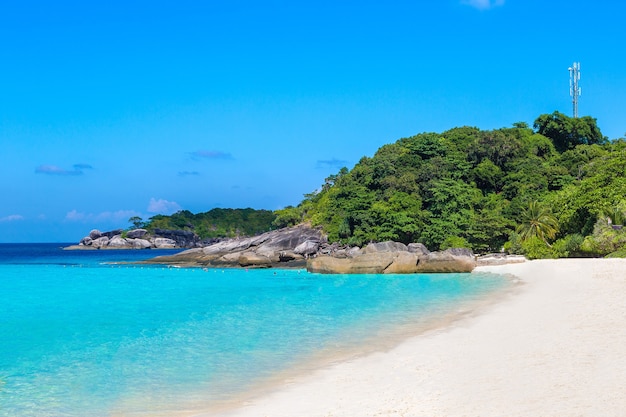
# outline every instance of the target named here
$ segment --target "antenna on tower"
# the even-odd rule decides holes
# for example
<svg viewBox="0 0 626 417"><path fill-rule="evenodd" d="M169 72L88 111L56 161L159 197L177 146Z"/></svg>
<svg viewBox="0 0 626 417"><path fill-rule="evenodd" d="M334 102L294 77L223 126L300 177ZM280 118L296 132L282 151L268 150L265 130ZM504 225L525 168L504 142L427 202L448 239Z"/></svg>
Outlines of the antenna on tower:
<svg viewBox="0 0 626 417"><path fill-rule="evenodd" d="M570 96L572 97L573 109L573 117L578 119L578 98L581 94L581 90L579 86L580 76L580 62L574 62L572 66L568 68L570 75Z"/></svg>

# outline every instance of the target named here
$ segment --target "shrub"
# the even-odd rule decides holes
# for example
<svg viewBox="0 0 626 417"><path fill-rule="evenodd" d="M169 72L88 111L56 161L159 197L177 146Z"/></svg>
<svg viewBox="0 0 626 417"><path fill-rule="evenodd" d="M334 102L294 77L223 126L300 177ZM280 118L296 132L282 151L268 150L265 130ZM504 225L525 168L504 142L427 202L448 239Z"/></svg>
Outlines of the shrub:
<svg viewBox="0 0 626 417"><path fill-rule="evenodd" d="M529 259L546 259L555 258L555 255L553 251L544 240L538 237L532 237L525 240L522 244L522 250L524 255Z"/></svg>
<svg viewBox="0 0 626 417"><path fill-rule="evenodd" d="M618 250L607 255L606 254L606 258L626 258L626 247L622 247L622 248Z"/></svg>
<svg viewBox="0 0 626 417"><path fill-rule="evenodd" d="M556 241L552 246L552 250L555 256L561 258L572 257L580 254L581 250L581 245L583 244L584 238L581 234L572 234L565 237Z"/></svg>
<svg viewBox="0 0 626 417"><path fill-rule="evenodd" d="M471 248L471 246L465 238L457 236L450 236L443 241L440 246L440 250L443 250L451 248Z"/></svg>
<svg viewBox="0 0 626 417"><path fill-rule="evenodd" d="M506 253L511 254L520 255L524 253L522 246L522 240L520 235L516 233L512 233L509 238L509 240L505 243L503 248Z"/></svg>

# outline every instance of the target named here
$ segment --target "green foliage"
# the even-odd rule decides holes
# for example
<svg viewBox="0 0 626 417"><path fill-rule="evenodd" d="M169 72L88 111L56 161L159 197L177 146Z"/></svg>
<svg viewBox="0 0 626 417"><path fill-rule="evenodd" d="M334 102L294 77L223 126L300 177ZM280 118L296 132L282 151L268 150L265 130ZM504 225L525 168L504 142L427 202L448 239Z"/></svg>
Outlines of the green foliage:
<svg viewBox="0 0 626 417"><path fill-rule="evenodd" d="M555 147L559 152L563 152L576 146L582 144L590 145L595 144L604 144L608 141L602 134L596 123L596 119L586 116L579 118L571 118L557 111L551 114L544 114L538 117L533 124L538 133L549 138L553 141Z"/></svg>
<svg viewBox="0 0 626 417"><path fill-rule="evenodd" d="M607 222L607 218L601 216L596 223L592 234L585 237L581 247L581 252L589 256L605 256L614 252L622 250L626 245L626 229L617 227L615 228Z"/></svg>
<svg viewBox="0 0 626 417"><path fill-rule="evenodd" d="M577 234L573 234L557 240L552 246L552 250L556 257L563 258L578 256L582 253L581 249L584 239L583 235Z"/></svg>
<svg viewBox="0 0 626 417"><path fill-rule="evenodd" d="M272 224L274 226L278 228L288 227L293 226L303 221L304 213L302 207L287 206L283 209L277 210L274 213L276 217Z"/></svg>
<svg viewBox="0 0 626 417"><path fill-rule="evenodd" d="M626 150L615 150L613 145L607 145L604 152L593 151L585 152L580 148L578 154L585 154L592 158L581 167L582 174L579 180L572 183L557 192L545 196L544 202L553 208L554 214L559 220L561 227L561 231L567 234L578 233L585 235L591 234L598 218L615 212L616 208L626 211L625 201L626 191Z"/></svg>
<svg viewBox="0 0 626 417"><path fill-rule="evenodd" d="M148 231L153 231L158 228L163 229L186 230L193 231L202 238L213 238L257 235L272 229L277 216L273 212L266 210L255 210L250 208L242 209L226 209L216 208L204 213L193 214L185 209L169 216L163 215L158 215L151 217L145 226Z"/></svg>
<svg viewBox="0 0 626 417"><path fill-rule="evenodd" d="M445 239L441 244L439 248L441 250L452 248L471 248L470 244L465 238L457 236L450 236Z"/></svg>
<svg viewBox="0 0 626 417"><path fill-rule="evenodd" d="M523 241L522 246L522 253L529 259L546 259L555 258L556 256L553 251L544 240L536 236L533 236L528 239Z"/></svg>
<svg viewBox="0 0 626 417"><path fill-rule="evenodd" d="M607 255L606 254L606 258L626 258L626 247L624 247L620 249Z"/></svg>
<svg viewBox="0 0 626 417"><path fill-rule="evenodd" d="M457 127L441 133L421 133L383 146L371 157L364 157L350 170L343 168L336 174L328 176L318 191L309 194L295 207L289 206L275 212L216 209L196 216L184 210L171 216L153 216L147 224L152 228L174 228L194 230L203 237L248 235L305 222L322 227L332 242L360 245L373 241L395 240L405 243L420 242L433 249L455 246L469 247L479 253L504 251L535 258L579 256L602 256L620 251L626 242L626 231L616 230L607 223L611 217L613 225L624 222L626 215L626 140L622 139L609 143L596 125L596 121L588 116L576 119L555 112L537 117L532 130L525 122L519 122L508 128L481 130L475 127Z"/></svg>
<svg viewBox="0 0 626 417"><path fill-rule="evenodd" d="M511 254L519 255L523 255L522 240L519 234L515 233L511 233L509 240L504 244L503 248L506 253Z"/></svg>
<svg viewBox="0 0 626 417"><path fill-rule="evenodd" d="M524 242L533 238L538 238L548 244L547 239L553 239L558 231L558 224L557 220L548 209L536 201L531 201L527 209L523 212L522 223L518 226L517 231Z"/></svg>
<svg viewBox="0 0 626 417"><path fill-rule="evenodd" d="M611 220L611 225L624 225L626 218L626 200L621 200L618 204L608 209L609 210L605 213L607 218Z"/></svg>
<svg viewBox="0 0 626 417"><path fill-rule="evenodd" d="M608 144L591 118L571 119L556 112L551 115L540 115L535 124L536 132L520 121L512 127L486 131L473 127L454 128L442 133L421 133L381 147L373 157L364 157L350 170L344 169L337 175L328 177L319 193L308 196L296 209L290 208L277 212L277 224L286 225L301 219L323 227L331 241L361 245L370 241L395 240L406 243L421 242L432 249L455 244L467 246L478 252L508 250L518 253L523 251L522 242L537 256L546 257L541 245L525 242L537 237L551 251L548 243L563 234L554 252L564 257L577 253L580 239L566 236L577 234L584 236L591 233L596 217L619 202L618 195L626 195L626 179L622 187L620 179L625 177L626 145Z"/></svg>
<svg viewBox="0 0 626 417"><path fill-rule="evenodd" d="M132 224L135 229L141 228L145 226L145 223L144 223L142 218L138 216L133 216L129 218L128 222Z"/></svg>

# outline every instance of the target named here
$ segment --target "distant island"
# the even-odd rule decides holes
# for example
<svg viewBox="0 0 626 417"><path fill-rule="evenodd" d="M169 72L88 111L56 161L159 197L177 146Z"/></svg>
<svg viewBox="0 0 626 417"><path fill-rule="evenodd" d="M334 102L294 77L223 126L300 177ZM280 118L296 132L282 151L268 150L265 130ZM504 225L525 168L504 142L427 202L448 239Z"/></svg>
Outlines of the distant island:
<svg viewBox="0 0 626 417"><path fill-rule="evenodd" d="M626 256L626 232L622 227L626 214L626 142L624 138L610 139L603 136L593 117L571 118L558 112L538 116L531 128L524 122L514 123L512 127L492 130L481 130L475 127L457 127L441 133L421 133L383 146L371 157L364 157L350 170L344 167L336 174L327 177L319 189L309 194L297 205L274 211L247 209L214 209L205 213L194 214L188 211L180 211L170 216L158 215L145 221L137 217L129 219L133 227L119 233L119 239L129 239L128 234L140 228L149 236L181 233L187 237L183 244L170 237L159 237L176 241L172 247L204 247L227 239L251 237L275 230L305 224L321 231L326 241L341 247L365 247L368 243L391 241L406 245L418 243L432 251L441 251L451 248L465 248L477 254L500 253L523 255L531 259L537 258Z"/></svg>

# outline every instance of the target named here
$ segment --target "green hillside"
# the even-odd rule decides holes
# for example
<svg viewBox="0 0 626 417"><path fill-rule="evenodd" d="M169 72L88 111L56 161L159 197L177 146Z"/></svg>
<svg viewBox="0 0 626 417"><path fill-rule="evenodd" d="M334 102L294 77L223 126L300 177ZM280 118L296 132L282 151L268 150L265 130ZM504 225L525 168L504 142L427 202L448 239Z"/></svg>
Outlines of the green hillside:
<svg viewBox="0 0 626 417"><path fill-rule="evenodd" d="M273 223L276 217L272 211L266 210L257 210L249 208L243 209L226 209L216 208L204 213L194 214L187 210L183 210L169 216L163 215L152 216L146 224L140 224L141 219L137 218L135 226L142 226L151 231L157 229L168 229L193 231L201 238L219 238L257 235L274 228Z"/></svg>
<svg viewBox="0 0 626 417"><path fill-rule="evenodd" d="M373 241L395 240L406 243L421 242L431 249L443 249L454 246L470 247L477 253L507 250L514 253L523 253L530 257L599 256L618 251L626 242L626 233L611 225L621 224L626 209L626 141L621 139L610 141L603 136L594 119L588 116L575 119L555 112L539 116L531 129L526 123L516 123L510 128L483 130L473 127L459 127L440 133L422 133L381 147L373 157L363 157L351 171L343 167L336 175L329 176L319 191L307 195L299 205L276 211L275 225L281 227L307 221L320 226L329 234L329 240L358 245Z"/></svg>

